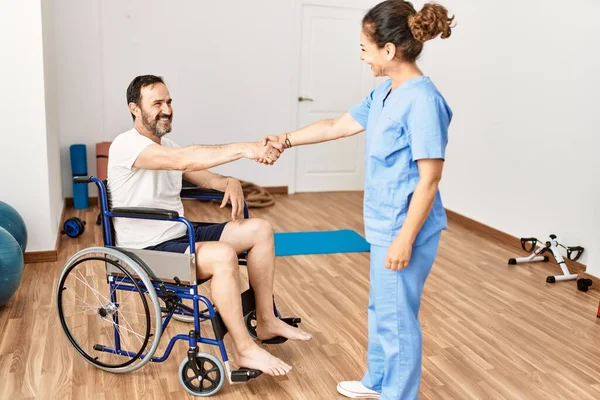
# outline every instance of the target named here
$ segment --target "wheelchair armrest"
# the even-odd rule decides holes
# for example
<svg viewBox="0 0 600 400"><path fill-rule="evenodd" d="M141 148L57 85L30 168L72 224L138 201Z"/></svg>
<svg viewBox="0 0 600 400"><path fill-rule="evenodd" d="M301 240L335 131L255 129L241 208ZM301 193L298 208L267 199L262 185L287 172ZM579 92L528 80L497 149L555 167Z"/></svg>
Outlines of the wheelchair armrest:
<svg viewBox="0 0 600 400"><path fill-rule="evenodd" d="M182 183L181 198L193 198L197 199L204 200L222 199L224 196L224 192L216 190L203 188L198 186L195 184L184 179L182 179Z"/></svg>
<svg viewBox="0 0 600 400"><path fill-rule="evenodd" d="M114 217L148 218L163 220L178 220L180 214L176 211L163 209L154 208L136 207L118 207L112 209L111 212Z"/></svg>
<svg viewBox="0 0 600 400"><path fill-rule="evenodd" d="M215 200L223 200L225 193L221 191L210 189L203 188L183 179L182 182L182 188L179 196L183 199L193 199L206 201ZM247 202L244 200L244 217L245 219L249 218L249 214Z"/></svg>
<svg viewBox="0 0 600 400"><path fill-rule="evenodd" d="M195 198L210 197L211 200L217 197L223 198L225 192L217 191L219 190L206 189L198 187L183 187L181 191L181 198Z"/></svg>

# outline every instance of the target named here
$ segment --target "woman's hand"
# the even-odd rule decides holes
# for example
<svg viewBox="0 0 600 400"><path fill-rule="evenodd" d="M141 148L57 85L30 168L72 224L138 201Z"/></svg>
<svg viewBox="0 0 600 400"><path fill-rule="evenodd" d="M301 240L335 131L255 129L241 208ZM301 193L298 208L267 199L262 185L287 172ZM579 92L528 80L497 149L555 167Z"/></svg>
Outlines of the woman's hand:
<svg viewBox="0 0 600 400"><path fill-rule="evenodd" d="M284 148L282 144L277 141L273 141L262 139L254 144L253 159L258 162L263 164L270 165L274 164L283 152Z"/></svg>
<svg viewBox="0 0 600 400"><path fill-rule="evenodd" d="M269 142L274 142L283 144L280 140L278 136L270 135L266 135L268 136L264 136L261 141L263 145L265 145ZM285 147L284 145L283 147Z"/></svg>
<svg viewBox="0 0 600 400"><path fill-rule="evenodd" d="M389 247L385 263L385 267L393 271L398 271L408 266L411 258L412 250L412 243L399 235L392 243Z"/></svg>
<svg viewBox="0 0 600 400"><path fill-rule="evenodd" d="M281 155L287 147L285 145L278 136L271 135L267 135L262 138L259 142L263 146L271 146L280 151ZM269 162L269 160L263 157L258 159L257 161L264 164L271 165L275 162Z"/></svg>
<svg viewBox="0 0 600 400"><path fill-rule="evenodd" d="M228 200L231 201L232 207L232 212L231 216L233 221L237 219L244 210L244 196L241 184L237 179L231 178L227 178L227 183L226 188L224 193L224 197L222 202L220 208L224 208Z"/></svg>
<svg viewBox="0 0 600 400"><path fill-rule="evenodd" d="M289 147L285 144L285 140L280 138L279 136L271 135L266 135L261 139L261 143L266 146L267 145L272 144L278 148L282 154L284 150L288 148Z"/></svg>

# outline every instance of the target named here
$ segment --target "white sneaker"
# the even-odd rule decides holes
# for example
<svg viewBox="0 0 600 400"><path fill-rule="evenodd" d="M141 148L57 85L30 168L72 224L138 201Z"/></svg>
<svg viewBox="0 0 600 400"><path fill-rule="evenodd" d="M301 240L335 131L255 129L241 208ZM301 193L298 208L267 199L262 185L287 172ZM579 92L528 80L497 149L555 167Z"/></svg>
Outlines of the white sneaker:
<svg viewBox="0 0 600 400"><path fill-rule="evenodd" d="M363 385L360 381L344 381L337 384L337 391L341 394L345 396L350 398L361 399L379 399L381 395L379 393L369 389Z"/></svg>

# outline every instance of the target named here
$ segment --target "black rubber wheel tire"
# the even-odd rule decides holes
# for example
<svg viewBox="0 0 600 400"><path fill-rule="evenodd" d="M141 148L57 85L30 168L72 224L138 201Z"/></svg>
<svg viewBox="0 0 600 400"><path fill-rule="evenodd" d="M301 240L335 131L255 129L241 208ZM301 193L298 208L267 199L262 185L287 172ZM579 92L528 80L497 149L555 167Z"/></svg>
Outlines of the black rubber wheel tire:
<svg viewBox="0 0 600 400"><path fill-rule="evenodd" d="M206 353L198 353L196 357L200 370L200 374L203 375L201 380L198 379L190 365L190 361L186 358L181 362L178 375L180 382L185 390L192 395L202 397L209 397L217 393L222 387L225 381L226 375L222 363L214 355ZM208 387L203 387L203 382L207 380L212 384ZM192 382L197 379L200 382L200 386L196 386ZM212 373L216 373L215 380L208 376L208 375ZM191 377L187 376L191 371L194 375ZM210 368L206 368L206 363L210 363Z"/></svg>

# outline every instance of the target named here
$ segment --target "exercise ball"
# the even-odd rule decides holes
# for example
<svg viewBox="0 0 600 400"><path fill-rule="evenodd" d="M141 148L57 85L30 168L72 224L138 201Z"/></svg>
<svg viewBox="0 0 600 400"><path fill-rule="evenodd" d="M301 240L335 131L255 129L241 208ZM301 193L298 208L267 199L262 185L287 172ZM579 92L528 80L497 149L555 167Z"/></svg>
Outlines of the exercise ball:
<svg viewBox="0 0 600 400"><path fill-rule="evenodd" d="M25 252L27 244L27 230L24 221L19 213L10 205L0 200L0 227L5 229L15 238L22 250L22 252Z"/></svg>
<svg viewBox="0 0 600 400"><path fill-rule="evenodd" d="M20 246L13 236L5 229L0 226L0 306L4 305L14 294L20 285L23 273L24 263L24 257Z"/></svg>

